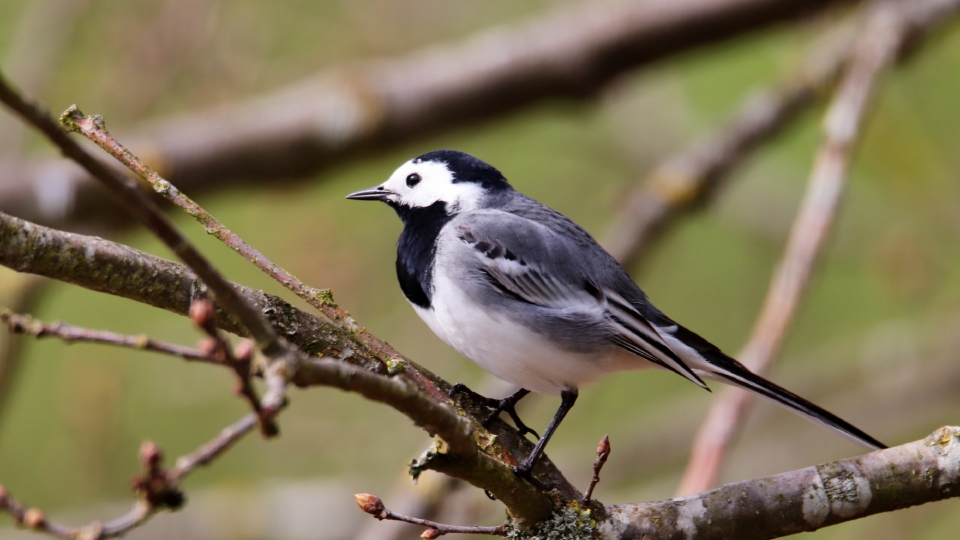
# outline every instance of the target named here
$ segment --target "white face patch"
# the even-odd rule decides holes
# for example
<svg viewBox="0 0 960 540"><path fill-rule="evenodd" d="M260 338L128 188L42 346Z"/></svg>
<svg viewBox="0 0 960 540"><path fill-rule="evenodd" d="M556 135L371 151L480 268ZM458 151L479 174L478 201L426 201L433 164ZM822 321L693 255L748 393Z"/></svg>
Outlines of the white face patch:
<svg viewBox="0 0 960 540"><path fill-rule="evenodd" d="M455 183L453 174L444 163L436 161L423 161L418 163L412 160L399 167L380 187L392 193L388 197L389 201L402 205L417 208L427 207L439 201L445 202L451 211L467 211L476 209L483 196L483 190L480 185L472 182ZM421 179L413 185L409 185L408 178L415 173Z"/></svg>

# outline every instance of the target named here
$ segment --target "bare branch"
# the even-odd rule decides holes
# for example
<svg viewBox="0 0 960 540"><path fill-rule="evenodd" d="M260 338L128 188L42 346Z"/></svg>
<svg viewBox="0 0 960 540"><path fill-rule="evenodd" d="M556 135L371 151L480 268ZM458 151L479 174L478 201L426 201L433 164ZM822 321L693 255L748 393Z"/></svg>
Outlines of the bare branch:
<svg viewBox="0 0 960 540"><path fill-rule="evenodd" d="M739 354L741 362L756 373L763 373L778 352L831 230L844 189L852 151L859 136L860 128L880 76L895 60L909 38L917 36L924 24L933 24L927 13L951 5L954 11L960 9L960 1L931 0L904 4L886 1L873 5L853 51L850 66L844 75L826 115L824 126L824 141L815 159L807 190L790 233L785 250L748 343ZM727 389L717 400L698 432L690 460L678 491L683 494L700 492L714 485L728 447L739 428L752 396L740 390Z"/></svg>
<svg viewBox="0 0 960 540"><path fill-rule="evenodd" d="M223 429L218 436L205 444L191 454L178 458L175 463L175 467L171 472L171 477L178 482L187 476L195 469L200 466L205 466L224 453L257 425L258 419L257 414L248 414L233 424Z"/></svg>
<svg viewBox="0 0 960 540"><path fill-rule="evenodd" d="M7 310L0 310L0 320L7 324L10 333L23 333L38 338L54 336L59 338L66 342L84 342L106 344L142 350L152 351L179 357L184 359L212 363L217 363L212 355L199 349L160 341L151 338L144 334L138 335L127 335L101 330L97 330L65 324L60 322L46 323L35 319L28 315L17 314Z"/></svg>
<svg viewBox="0 0 960 540"><path fill-rule="evenodd" d="M497 536L507 536L508 527L502 525L494 527L486 526L461 526L442 524L437 522L403 515L387 509L378 497L368 494L355 494L356 501L361 510L375 517L379 520L390 520L404 522L428 528L420 537L428 540L432 540L444 535L453 533L466 534L479 534Z"/></svg>
<svg viewBox="0 0 960 540"><path fill-rule="evenodd" d="M607 520L600 527L600 538L606 540L695 538L699 540L716 540L734 538L741 540L769 539L809 531L876 514L960 496L960 427L944 427L922 440L856 457L769 477L731 484L709 492L658 502L607 506Z"/></svg>
<svg viewBox="0 0 960 540"><path fill-rule="evenodd" d="M0 511L6 511L22 526L66 540L102 540L119 537L144 524L158 512L165 509L175 510L183 504L185 499L178 486L180 482L199 466L209 464L212 460L221 455L257 425L258 419L257 414L249 414L224 430L216 437L191 454L179 458L173 471L162 468L162 453L154 443L147 441L140 448L140 458L144 465L144 474L134 479L134 488L139 498L130 511L118 518L107 522L94 522L78 527L70 527L48 519L40 509L26 507L15 499L0 484Z"/></svg>
<svg viewBox="0 0 960 540"><path fill-rule="evenodd" d="M857 0L653 0L642 2L621 1L562 6L544 16L521 25L493 29L459 42L430 48L397 59L370 61L329 71L295 85L232 107L193 113L146 128L126 140L133 149L149 148L172 183L190 194L240 181L302 177L368 148L402 142L450 128L503 115L540 100L562 97L584 99L622 73L695 48L714 43ZM43 224L61 224L65 221L117 219L118 210L105 204L100 191L81 172L57 162L45 162L20 173L18 181L0 186L0 210ZM61 208L41 208L34 186L54 169L63 180L67 203Z"/></svg>

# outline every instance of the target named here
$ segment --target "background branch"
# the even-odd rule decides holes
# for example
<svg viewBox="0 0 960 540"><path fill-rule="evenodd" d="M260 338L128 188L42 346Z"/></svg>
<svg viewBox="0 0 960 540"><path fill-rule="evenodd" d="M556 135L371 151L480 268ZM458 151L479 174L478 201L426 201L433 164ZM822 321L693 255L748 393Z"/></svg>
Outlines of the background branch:
<svg viewBox="0 0 960 540"><path fill-rule="evenodd" d="M738 166L784 130L800 119L803 113L815 105L825 96L849 58L860 21L860 16L853 16L828 32L813 45L803 65L786 81L775 88L758 90L748 97L730 119L714 132L661 162L626 198L626 202L615 218L604 243L605 248L626 268L634 268L643 255L660 235L680 216L706 204L725 183Z"/></svg>
<svg viewBox="0 0 960 540"><path fill-rule="evenodd" d="M14 310L25 311L32 309L40 298L47 281L36 276L15 274L9 279L4 279L4 285L7 305ZM19 336L10 336L0 342L0 422L2 422L6 403L20 364L22 340Z"/></svg>
<svg viewBox="0 0 960 540"><path fill-rule="evenodd" d="M934 21L941 22L960 7L957 1L933 0L906 4L886 1L873 4L853 51L853 55L829 108L824 123L824 141L815 159L807 190L791 230L785 249L748 342L737 357L755 373L763 373L778 353L814 269L831 231L844 189L852 152L860 134L860 128L880 76L894 61L909 39L914 39ZM731 388L724 391L714 404L700 428L693 446L692 454L678 492L683 494L700 492L715 485L727 449L742 423L744 415L753 397L745 392ZM935 12L938 18L930 17Z"/></svg>
<svg viewBox="0 0 960 540"><path fill-rule="evenodd" d="M580 99L591 96L611 80L628 71L692 49L728 39L855 0L654 0L645 2L592 2L562 7L524 25L494 29L458 43L432 47L392 60L376 60L325 72L313 78L238 105L207 111L200 111L151 125L125 138L136 152L148 149L156 169L170 172L166 178L190 194L242 181L303 177L362 150L424 137L437 131L501 116L538 101L560 97ZM0 185L0 210L43 224L60 225L95 220L98 225L124 218L81 171L57 162L43 162L11 173L12 180ZM54 175L62 181L67 207L56 209L40 206L35 187L41 178Z"/></svg>

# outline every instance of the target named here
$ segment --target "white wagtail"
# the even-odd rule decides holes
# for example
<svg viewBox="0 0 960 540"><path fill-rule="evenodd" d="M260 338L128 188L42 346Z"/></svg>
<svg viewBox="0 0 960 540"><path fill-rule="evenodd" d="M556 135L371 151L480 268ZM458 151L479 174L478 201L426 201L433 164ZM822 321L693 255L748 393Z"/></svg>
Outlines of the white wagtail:
<svg viewBox="0 0 960 540"><path fill-rule="evenodd" d="M520 386L520 390L504 400L486 400L494 410L488 420L507 411L522 432L531 432L518 419L513 406L530 391L561 396L561 405L528 458L515 471L526 479L553 433L576 400L579 387L614 372L655 367L671 370L706 390L705 378L747 389L837 431L872 449L886 448L882 443L835 415L753 373L706 340L660 313L620 265L585 230L563 215L514 190L497 168L459 151L439 150L422 155L403 164L382 185L350 194L347 199L383 201L395 210L405 226L398 240L396 267L401 289L417 313L444 342L498 378Z"/></svg>

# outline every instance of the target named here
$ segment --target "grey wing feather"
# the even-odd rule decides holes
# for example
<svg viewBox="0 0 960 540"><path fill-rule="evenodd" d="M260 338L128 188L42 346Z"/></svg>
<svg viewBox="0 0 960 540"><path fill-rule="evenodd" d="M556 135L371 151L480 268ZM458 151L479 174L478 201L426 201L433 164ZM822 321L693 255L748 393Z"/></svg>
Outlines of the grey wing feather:
<svg viewBox="0 0 960 540"><path fill-rule="evenodd" d="M602 316L608 329L606 341L675 372L704 388L706 384L668 346L649 322L612 284L622 280L610 270L619 271L635 292L632 296L643 295L614 260L612 269L604 264L609 255L599 247L587 233L565 218L555 224L574 226L576 234L571 238L571 231L558 232L544 224L542 218L535 221L506 212L487 210L472 213L455 223L457 237L472 248L491 284L503 294L534 305L564 311L565 316L574 310Z"/></svg>

